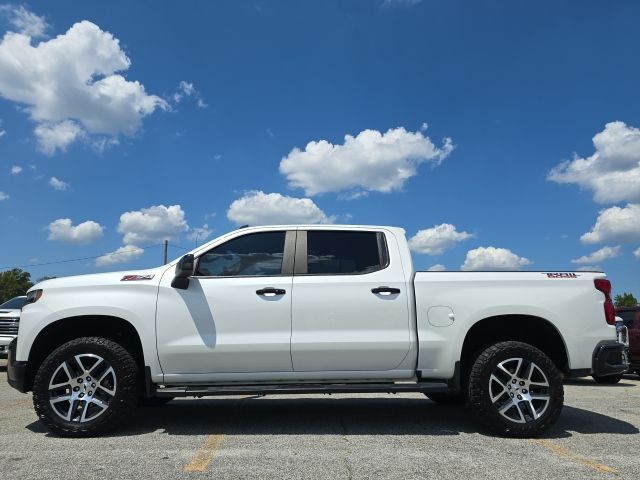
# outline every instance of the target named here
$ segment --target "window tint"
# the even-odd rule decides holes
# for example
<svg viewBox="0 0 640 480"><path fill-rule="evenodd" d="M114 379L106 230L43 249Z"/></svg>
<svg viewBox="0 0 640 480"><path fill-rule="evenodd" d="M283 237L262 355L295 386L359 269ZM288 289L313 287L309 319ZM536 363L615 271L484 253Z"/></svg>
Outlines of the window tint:
<svg viewBox="0 0 640 480"><path fill-rule="evenodd" d="M324 231L307 231L307 274L359 274L371 272L382 268L380 249L379 245L385 245L379 241L377 232Z"/></svg>
<svg viewBox="0 0 640 480"><path fill-rule="evenodd" d="M282 231L250 234L238 237L216 247L199 258L197 274L203 276L265 276L281 274L285 239L285 231Z"/></svg>

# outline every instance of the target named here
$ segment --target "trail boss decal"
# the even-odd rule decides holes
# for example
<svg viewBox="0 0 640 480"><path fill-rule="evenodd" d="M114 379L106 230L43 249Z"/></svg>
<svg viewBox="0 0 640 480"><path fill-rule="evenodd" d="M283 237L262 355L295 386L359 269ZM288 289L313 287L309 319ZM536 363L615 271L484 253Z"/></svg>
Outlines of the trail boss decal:
<svg viewBox="0 0 640 480"><path fill-rule="evenodd" d="M154 276L153 274L150 274L146 275L124 275L121 279L121 281L140 281L151 280Z"/></svg>
<svg viewBox="0 0 640 480"><path fill-rule="evenodd" d="M548 278L555 278L553 279L562 278L577 278L581 275L574 273L566 273L562 272L562 273L555 272L553 273L544 273L547 277Z"/></svg>

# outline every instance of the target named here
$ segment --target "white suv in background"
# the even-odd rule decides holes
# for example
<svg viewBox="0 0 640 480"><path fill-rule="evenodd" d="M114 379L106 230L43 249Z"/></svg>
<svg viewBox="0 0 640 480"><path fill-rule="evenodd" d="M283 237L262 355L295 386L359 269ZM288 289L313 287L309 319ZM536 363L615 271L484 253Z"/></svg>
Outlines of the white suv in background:
<svg viewBox="0 0 640 480"><path fill-rule="evenodd" d="M27 297L25 296L19 296L11 299L0 305L0 358L7 358L8 347L9 343L17 336L21 311L21 309L25 302Z"/></svg>

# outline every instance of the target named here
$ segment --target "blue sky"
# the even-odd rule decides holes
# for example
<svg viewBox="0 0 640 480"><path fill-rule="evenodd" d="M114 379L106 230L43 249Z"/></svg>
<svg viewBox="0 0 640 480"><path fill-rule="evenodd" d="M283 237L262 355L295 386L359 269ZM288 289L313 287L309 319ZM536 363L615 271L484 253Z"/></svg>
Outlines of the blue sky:
<svg viewBox="0 0 640 480"><path fill-rule="evenodd" d="M639 296L640 236L640 67L637 61L639 3L632 1L512 2L363 0L308 2L109 2L42 2L5 4L0 10L3 37L0 49L0 217L3 227L0 267L22 265L36 277L155 266L162 258L161 247L140 250L170 237L172 258L195 245L246 222L254 224L280 220L401 225L412 240L416 267L423 270L439 264L449 270L491 268L563 271L594 267L608 272L616 292L629 291ZM119 249L123 255L36 267L36 263L99 256Z"/></svg>

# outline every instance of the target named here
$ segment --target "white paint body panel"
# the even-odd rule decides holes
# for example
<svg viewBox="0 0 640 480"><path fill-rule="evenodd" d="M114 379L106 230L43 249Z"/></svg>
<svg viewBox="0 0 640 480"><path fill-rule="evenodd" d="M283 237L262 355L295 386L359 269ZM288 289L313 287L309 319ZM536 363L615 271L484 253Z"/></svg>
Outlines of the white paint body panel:
<svg viewBox="0 0 640 480"><path fill-rule="evenodd" d="M171 271L161 280L158 298L157 329L158 353L164 373L168 375L185 374L292 372L290 349L291 327L291 293L292 277L277 277L191 278L188 290L175 289L170 286L173 275ZM257 290L266 287L282 288L287 292L283 296L263 297L256 294ZM201 381L208 380L209 376L202 376Z"/></svg>
<svg viewBox="0 0 640 480"><path fill-rule="evenodd" d="M389 265L383 269L372 273L357 275L310 275L294 276L293 291L291 351L293 365L295 372L340 371L360 372L361 377L366 377L370 371L391 371L401 369L404 361L411 351L411 334L412 326L409 303L411 298L408 292L411 288L407 283L395 234L389 230L384 230L390 255ZM375 294L370 290L381 285L400 289L400 294ZM333 230L332 226L312 228L314 230ZM368 231L366 227L358 231Z"/></svg>
<svg viewBox="0 0 640 480"><path fill-rule="evenodd" d="M232 238L254 232L277 230L372 230L384 232L389 251L390 267L367 275L191 278L189 290L176 290L170 286L177 261L151 270L68 277L46 281L34 286L45 291L40 300L22 310L16 360L26 361L35 338L46 326L68 317L102 315L122 318L133 326L141 339L145 364L150 367L152 380L158 383L249 382L400 380L410 378L420 371L424 377L451 379L467 332L478 320L497 315L532 315L546 319L559 331L565 343L571 369L589 369L594 348L600 340L615 339L615 328L605 323L603 309L604 296L593 287L593 280L605 274L580 272L577 278L552 279L539 272L414 272L403 229L388 227L309 225L247 228L226 234L192 251L196 257ZM255 290L265 287L285 288L286 295L269 301L256 295ZM392 298L381 298L371 293L371 288L385 285L402 290ZM124 274L153 275L149 280L125 282L121 281Z"/></svg>
<svg viewBox="0 0 640 480"><path fill-rule="evenodd" d="M453 375L455 363L459 359L465 337L470 328L481 319L501 315L529 315L546 319L559 331L566 346L570 369L591 369L592 357L596 344L603 340L612 340L616 338L615 327L606 324L604 316L604 295L594 288L593 279L605 277L598 273L579 272L577 278L564 278L550 279L542 272L418 272L415 277L415 287L420 357L417 368L428 378L449 378ZM448 327L435 327L428 322L430 307L447 305L454 312L455 320Z"/></svg>

